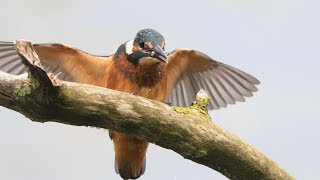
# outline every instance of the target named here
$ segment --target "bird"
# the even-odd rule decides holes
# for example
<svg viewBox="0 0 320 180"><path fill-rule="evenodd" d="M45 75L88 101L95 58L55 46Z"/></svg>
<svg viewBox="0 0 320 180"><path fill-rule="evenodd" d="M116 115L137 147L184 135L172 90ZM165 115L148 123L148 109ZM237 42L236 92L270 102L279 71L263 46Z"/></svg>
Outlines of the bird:
<svg viewBox="0 0 320 180"><path fill-rule="evenodd" d="M231 104L245 101L245 97L250 97L258 90L257 87L260 83L255 77L241 70L213 59L207 55L199 51L191 49L180 48L168 53L164 50L166 45L164 36L157 31L152 29L142 29L136 33L134 39L127 41L120 45L114 54L107 56L99 56L90 54L76 48L66 45L54 43L38 44L33 44L33 47L46 71L56 74L60 73L59 79L69 81L93 85L130 93L150 99L162 102L167 102L174 106L189 107L196 96L197 92L201 89L206 90L211 98L208 107L209 110L216 110ZM131 135L119 132L109 130L109 135L113 142L115 154L115 172L120 175L123 179L137 179L145 172L146 166L146 154L149 142ZM27 72L19 56L14 42L8 42L0 41L0 70L17 75Z"/></svg>

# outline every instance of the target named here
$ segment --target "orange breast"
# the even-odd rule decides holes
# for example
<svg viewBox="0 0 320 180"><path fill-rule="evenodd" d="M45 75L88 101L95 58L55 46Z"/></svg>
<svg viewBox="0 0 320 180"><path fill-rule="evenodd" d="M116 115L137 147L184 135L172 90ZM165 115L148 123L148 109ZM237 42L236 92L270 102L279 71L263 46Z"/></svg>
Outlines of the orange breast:
<svg viewBox="0 0 320 180"><path fill-rule="evenodd" d="M165 70L165 63L155 62L145 63L141 65L133 65L123 57L120 58L110 63L107 69L108 73L107 81L105 87L116 90L129 93L135 93L140 96L159 101L163 102L165 100L167 80Z"/></svg>

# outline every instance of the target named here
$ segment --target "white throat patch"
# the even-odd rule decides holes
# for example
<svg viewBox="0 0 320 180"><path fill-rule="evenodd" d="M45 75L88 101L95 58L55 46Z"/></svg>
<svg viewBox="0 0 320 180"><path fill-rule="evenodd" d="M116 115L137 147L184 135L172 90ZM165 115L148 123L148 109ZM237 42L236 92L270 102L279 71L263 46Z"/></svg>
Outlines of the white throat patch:
<svg viewBox="0 0 320 180"><path fill-rule="evenodd" d="M133 44L134 40L129 40L131 41L126 42L125 46L126 50L126 54L130 55L130 54L134 53L132 51L133 47Z"/></svg>

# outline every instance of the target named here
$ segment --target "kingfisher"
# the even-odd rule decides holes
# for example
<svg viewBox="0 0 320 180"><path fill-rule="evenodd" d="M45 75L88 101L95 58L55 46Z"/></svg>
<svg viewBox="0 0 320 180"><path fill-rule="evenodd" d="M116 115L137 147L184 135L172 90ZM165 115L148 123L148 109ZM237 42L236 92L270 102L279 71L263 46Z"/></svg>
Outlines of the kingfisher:
<svg viewBox="0 0 320 180"><path fill-rule="evenodd" d="M245 101L245 97L251 97L258 90L256 86L261 83L255 77L243 71L223 63L214 60L204 53L190 49L177 49L169 53L164 50L166 45L164 37L158 31L151 29L143 29L138 31L134 39L127 41L120 45L116 52L109 56L99 56L90 54L73 47L61 44L52 43L46 44L34 44L33 46L40 60L42 65L47 72L56 74L60 73L59 79L69 81L93 85L107 88L129 93L133 93L139 96L162 102L168 102L175 106L187 107L191 104L200 88L206 90L211 97L208 107L209 110L218 109L237 102L241 102ZM115 154L115 172L120 175L123 179L137 179L145 172L146 166L146 154L149 142L127 134L110 130L109 135L113 142ZM0 70L17 75L27 72L19 56L14 42L0 42Z"/></svg>

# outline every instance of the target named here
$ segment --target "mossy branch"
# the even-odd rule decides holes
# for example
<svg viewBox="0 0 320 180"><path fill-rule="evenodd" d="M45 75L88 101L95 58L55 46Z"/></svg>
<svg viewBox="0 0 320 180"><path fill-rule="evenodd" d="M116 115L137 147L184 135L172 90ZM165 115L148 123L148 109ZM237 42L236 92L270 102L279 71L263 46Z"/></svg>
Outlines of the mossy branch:
<svg viewBox="0 0 320 180"><path fill-rule="evenodd" d="M129 94L95 86L67 82L51 83L57 80L50 78L40 65L39 60L36 54L33 50L32 44L26 41L17 41L16 45L23 62L29 69L29 78L20 78L0 71L0 105L16 111L24 115L33 121L42 122L46 122L50 121L79 126L89 126L103 128L126 133L156 144L165 148L171 149L186 158L220 172L230 179L295 179L279 166L256 149L238 138L234 135L220 128L211 121L201 101L207 101L207 99L200 97L192 107L186 109L171 107L165 104Z"/></svg>

